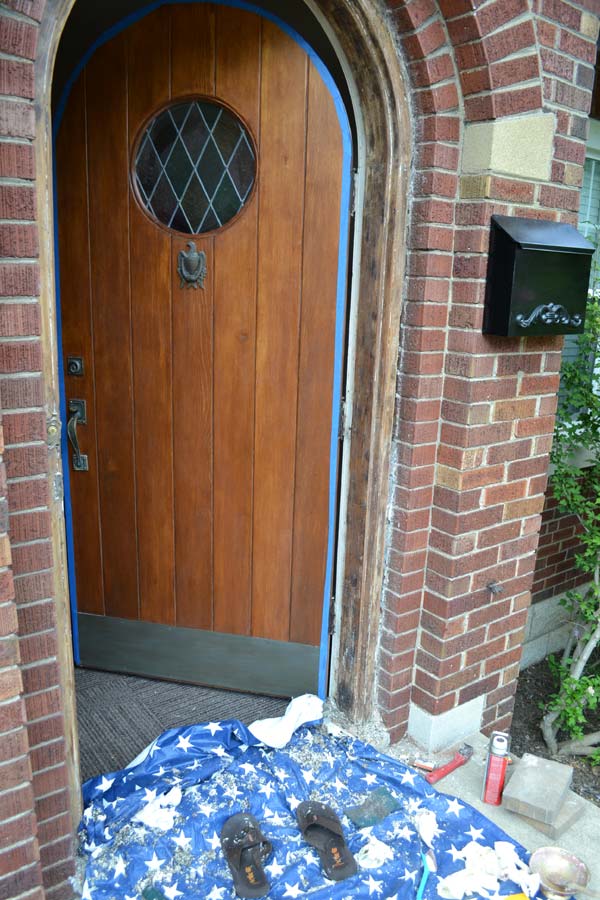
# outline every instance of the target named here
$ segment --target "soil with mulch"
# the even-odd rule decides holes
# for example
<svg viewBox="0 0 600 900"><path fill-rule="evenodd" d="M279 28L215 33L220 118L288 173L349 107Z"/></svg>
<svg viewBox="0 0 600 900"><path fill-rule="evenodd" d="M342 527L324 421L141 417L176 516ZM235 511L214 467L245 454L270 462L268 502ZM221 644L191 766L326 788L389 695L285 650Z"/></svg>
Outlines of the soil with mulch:
<svg viewBox="0 0 600 900"><path fill-rule="evenodd" d="M573 766L572 790L600 807L600 766L592 766L585 757L571 756L552 756L544 742L540 728L542 712L540 707L545 705L555 688L552 674L546 659L523 670L519 677L511 730L511 749L515 755L520 757L526 752L548 759L552 759ZM600 730L600 708L589 714L585 732ZM568 739L568 735L559 735L559 741Z"/></svg>

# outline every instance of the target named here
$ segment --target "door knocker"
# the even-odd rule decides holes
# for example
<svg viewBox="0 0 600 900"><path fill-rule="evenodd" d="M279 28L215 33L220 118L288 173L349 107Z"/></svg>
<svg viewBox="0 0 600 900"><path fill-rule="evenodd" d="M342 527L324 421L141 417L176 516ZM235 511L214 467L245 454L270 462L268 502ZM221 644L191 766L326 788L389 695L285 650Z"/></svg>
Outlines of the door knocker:
<svg viewBox="0 0 600 900"><path fill-rule="evenodd" d="M180 277L180 288L204 288L204 280L207 274L206 255L204 251L198 251L194 242L190 240L187 244L188 250L180 250L178 257L177 270Z"/></svg>

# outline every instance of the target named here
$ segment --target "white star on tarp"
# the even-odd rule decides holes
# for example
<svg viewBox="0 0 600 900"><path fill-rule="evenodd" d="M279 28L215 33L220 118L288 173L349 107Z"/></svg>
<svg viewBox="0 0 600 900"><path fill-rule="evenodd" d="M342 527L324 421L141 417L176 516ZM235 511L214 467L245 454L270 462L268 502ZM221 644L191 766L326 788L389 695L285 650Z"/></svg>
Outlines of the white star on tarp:
<svg viewBox="0 0 600 900"><path fill-rule="evenodd" d="M244 763L240 765L240 768L243 769L245 774L247 775L251 773L255 773L256 772L256 768L253 764L249 763Z"/></svg>
<svg viewBox="0 0 600 900"><path fill-rule="evenodd" d="M290 885L286 882L285 884L286 890L282 896L292 898L296 898L304 893L299 886L299 882L295 885Z"/></svg>
<svg viewBox="0 0 600 900"><path fill-rule="evenodd" d="M399 823L395 823L394 827L392 831L392 836L396 838L401 838L409 841L414 833L410 828L406 825L399 827Z"/></svg>
<svg viewBox="0 0 600 900"><path fill-rule="evenodd" d="M87 879L84 882L81 896L82 900L92 900L92 895L90 892L90 888Z"/></svg>
<svg viewBox="0 0 600 900"><path fill-rule="evenodd" d="M264 867L265 871L269 874L272 879L274 879L282 875L285 870L275 859L272 863Z"/></svg>
<svg viewBox="0 0 600 900"><path fill-rule="evenodd" d="M167 887L163 886L162 890L166 897L170 900L176 900L176 897L183 896L183 892L177 889L178 883L177 881L173 886Z"/></svg>
<svg viewBox="0 0 600 900"><path fill-rule="evenodd" d="M448 806L447 812L452 813L459 817L460 814L460 810L465 808L460 804L457 798L453 798L452 800L447 800Z"/></svg>
<svg viewBox="0 0 600 900"><path fill-rule="evenodd" d="M361 780L365 781L368 786L370 786L374 784L376 784L377 780L376 776L370 773L367 773Z"/></svg>
<svg viewBox="0 0 600 900"><path fill-rule="evenodd" d="M338 777L336 775L336 778L333 783L333 785L334 789L338 792L346 787L346 785L340 781Z"/></svg>
<svg viewBox="0 0 600 900"><path fill-rule="evenodd" d="M185 835L183 830L180 830L180 835L173 837L173 840L176 845L182 849L186 850L191 843L191 838L186 836Z"/></svg>
<svg viewBox="0 0 600 900"><path fill-rule="evenodd" d="M406 881L410 880L416 883L416 878L418 870L413 870L411 871L406 868L402 877Z"/></svg>
<svg viewBox="0 0 600 900"><path fill-rule="evenodd" d="M113 879L116 881L120 875L126 875L126 866L124 861L122 857L118 856L116 859L116 865L114 871Z"/></svg>
<svg viewBox="0 0 600 900"><path fill-rule="evenodd" d="M220 847L221 841L215 830L212 837L207 840L212 849L214 850Z"/></svg>
<svg viewBox="0 0 600 900"><path fill-rule="evenodd" d="M152 859L148 861L144 861L146 866L152 871L157 871L162 865L165 861L164 859L160 859L156 856L156 852L154 851Z"/></svg>
<svg viewBox="0 0 600 900"><path fill-rule="evenodd" d="M259 792L265 795L268 800L275 791L270 783L266 783L259 788Z"/></svg>
<svg viewBox="0 0 600 900"><path fill-rule="evenodd" d="M309 770L301 769L301 772L306 784L310 784L311 782L315 780L314 775L312 770Z"/></svg>
<svg viewBox="0 0 600 900"><path fill-rule="evenodd" d="M462 850L457 850L454 844L451 844L449 849L445 851L452 856L453 863L458 859L463 859L464 857Z"/></svg>
<svg viewBox="0 0 600 900"><path fill-rule="evenodd" d="M108 779L103 775L99 788L103 793L110 789L113 784L115 779Z"/></svg>
<svg viewBox="0 0 600 900"><path fill-rule="evenodd" d="M225 888L220 888L215 885L207 896L207 900L222 900L223 896L225 892Z"/></svg>
<svg viewBox="0 0 600 900"><path fill-rule="evenodd" d="M474 828L472 824L467 833L470 835L472 840L475 841L479 840L483 840L483 830Z"/></svg>
<svg viewBox="0 0 600 900"><path fill-rule="evenodd" d="M187 753L192 746L191 740L187 737L180 735L178 739L177 748L182 750Z"/></svg>
<svg viewBox="0 0 600 900"><path fill-rule="evenodd" d="M380 894L381 892L382 881L378 881L373 878L371 874L366 882L364 879L361 883L369 887L369 896L374 893Z"/></svg>
<svg viewBox="0 0 600 900"><path fill-rule="evenodd" d="M402 784L409 784L412 786L414 785L414 781L417 773L407 770L407 771L402 774L401 781Z"/></svg>
<svg viewBox="0 0 600 900"><path fill-rule="evenodd" d="M298 807L301 801L297 799L293 794L291 797L287 798L290 809L293 811Z"/></svg>
<svg viewBox="0 0 600 900"><path fill-rule="evenodd" d="M198 808L204 816L209 817L216 811L216 807L210 804L200 804Z"/></svg>
<svg viewBox="0 0 600 900"><path fill-rule="evenodd" d="M208 722L202 729L210 731L211 735L214 736L216 732L223 730L220 724L216 722Z"/></svg>
<svg viewBox="0 0 600 900"><path fill-rule="evenodd" d="M146 803L150 803L156 799L157 791L155 790L151 790L147 788L145 788L145 798Z"/></svg>

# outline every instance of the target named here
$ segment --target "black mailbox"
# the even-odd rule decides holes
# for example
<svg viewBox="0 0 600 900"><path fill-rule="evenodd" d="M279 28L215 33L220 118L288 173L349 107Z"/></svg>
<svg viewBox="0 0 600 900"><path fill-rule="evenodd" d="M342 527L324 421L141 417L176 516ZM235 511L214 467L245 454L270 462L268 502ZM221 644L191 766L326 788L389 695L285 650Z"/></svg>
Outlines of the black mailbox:
<svg viewBox="0 0 600 900"><path fill-rule="evenodd" d="M495 215L492 218L483 333L507 336L569 334L583 332L592 255L595 247L570 224Z"/></svg>

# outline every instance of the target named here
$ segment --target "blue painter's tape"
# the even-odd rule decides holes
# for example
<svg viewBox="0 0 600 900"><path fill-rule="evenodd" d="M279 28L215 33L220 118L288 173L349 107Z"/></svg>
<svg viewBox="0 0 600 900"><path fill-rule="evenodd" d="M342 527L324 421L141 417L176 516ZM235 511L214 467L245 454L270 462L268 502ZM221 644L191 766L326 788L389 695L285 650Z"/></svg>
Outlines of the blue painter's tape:
<svg viewBox="0 0 600 900"><path fill-rule="evenodd" d="M346 321L351 189L353 150L352 135L347 110L335 81L325 64L303 37L276 15L243 0L156 0L120 21L102 34L89 48L71 74L57 104L53 124L53 149L71 90L84 67L97 49L125 29L163 5L178 3L216 2L220 5L247 10L273 22L286 33L306 52L318 71L333 99L342 135L343 153L340 216L340 234L337 283L331 436L330 442L328 524L327 552L320 645L318 684L319 697L326 698L329 667L329 617L336 544L339 432L339 412L341 404L345 325ZM62 441L69 587L75 661L80 662L77 622L76 582L73 551L73 527L70 497L69 456L66 433ZM66 402L62 360L62 338L60 314L60 297L57 212L56 205L56 173L54 173L57 331L61 420L66 423Z"/></svg>

